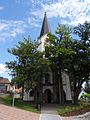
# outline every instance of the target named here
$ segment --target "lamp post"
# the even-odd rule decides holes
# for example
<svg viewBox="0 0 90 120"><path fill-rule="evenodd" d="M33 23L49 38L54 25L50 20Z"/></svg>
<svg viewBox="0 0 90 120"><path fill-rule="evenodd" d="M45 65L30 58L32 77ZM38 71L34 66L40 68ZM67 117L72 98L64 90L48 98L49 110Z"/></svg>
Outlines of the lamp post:
<svg viewBox="0 0 90 120"><path fill-rule="evenodd" d="M13 95L12 106L13 108L15 105L15 85L14 83L12 91Z"/></svg>
<svg viewBox="0 0 90 120"><path fill-rule="evenodd" d="M15 62L13 63L8 65L8 68L11 69L12 76L15 77L16 76L16 72L14 70ZM11 90L13 95L12 98L13 98L12 101L12 107L16 106L15 105L15 84L14 84L11 89L13 90Z"/></svg>

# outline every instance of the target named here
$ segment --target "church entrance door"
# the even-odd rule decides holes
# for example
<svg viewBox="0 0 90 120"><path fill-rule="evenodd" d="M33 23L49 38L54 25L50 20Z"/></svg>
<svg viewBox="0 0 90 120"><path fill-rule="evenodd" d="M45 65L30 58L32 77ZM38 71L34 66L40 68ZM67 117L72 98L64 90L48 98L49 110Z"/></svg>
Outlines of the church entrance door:
<svg viewBox="0 0 90 120"><path fill-rule="evenodd" d="M44 93L44 97L45 103L51 103L51 91L48 89L46 89Z"/></svg>

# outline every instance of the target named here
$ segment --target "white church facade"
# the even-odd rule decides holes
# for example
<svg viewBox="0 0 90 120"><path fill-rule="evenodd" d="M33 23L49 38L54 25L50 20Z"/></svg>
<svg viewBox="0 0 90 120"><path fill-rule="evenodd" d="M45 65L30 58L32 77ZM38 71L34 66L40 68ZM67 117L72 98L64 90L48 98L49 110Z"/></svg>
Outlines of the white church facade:
<svg viewBox="0 0 90 120"><path fill-rule="evenodd" d="M53 71L49 72L48 72L44 75L43 75L42 79L38 84L34 92L32 94L32 90L28 90L30 91L24 93L24 95L23 100L26 101L38 101L42 103L59 103L59 85L57 75L57 73ZM46 41L48 37L47 35L49 31L50 33L50 29L49 27L46 13L45 13L42 26L39 39L38 41L41 43L38 49L41 51L43 51L45 46L45 41ZM62 81L63 87L62 87L64 92L65 100L66 101L72 101L71 89L70 85L70 81L69 76L66 71L63 71L62 74Z"/></svg>

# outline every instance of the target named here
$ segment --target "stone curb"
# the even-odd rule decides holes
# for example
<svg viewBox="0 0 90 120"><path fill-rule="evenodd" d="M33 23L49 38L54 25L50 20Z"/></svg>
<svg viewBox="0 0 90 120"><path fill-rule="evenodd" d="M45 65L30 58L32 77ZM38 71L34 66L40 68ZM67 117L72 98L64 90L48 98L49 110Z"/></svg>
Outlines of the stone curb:
<svg viewBox="0 0 90 120"><path fill-rule="evenodd" d="M90 112L86 112L86 113L76 116L71 116L74 118L81 118L85 117L90 116Z"/></svg>

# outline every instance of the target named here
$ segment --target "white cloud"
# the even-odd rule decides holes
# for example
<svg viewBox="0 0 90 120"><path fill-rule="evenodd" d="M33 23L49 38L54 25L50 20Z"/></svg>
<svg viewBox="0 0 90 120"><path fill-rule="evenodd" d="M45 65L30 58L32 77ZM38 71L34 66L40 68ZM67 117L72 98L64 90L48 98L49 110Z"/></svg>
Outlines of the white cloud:
<svg viewBox="0 0 90 120"><path fill-rule="evenodd" d="M79 23L84 23L86 21L90 21L90 0L25 0L27 1L21 0L15 0L18 2L20 2L18 3L25 1L23 2L28 2L30 5L30 13L28 18L27 19L26 17L27 21L17 20L19 21L11 20L0 20L0 41L6 41L6 40L15 38L18 34L21 34L25 32L30 25L35 27L39 27L39 24L42 24L40 23L42 18L45 11L47 12L48 18L52 18L56 17L57 19L57 16L60 20L60 23L72 25L77 25ZM4 7L0 7L0 10L4 9L2 8Z"/></svg>
<svg viewBox="0 0 90 120"><path fill-rule="evenodd" d="M2 6L0 6L0 10L3 10L5 8Z"/></svg>
<svg viewBox="0 0 90 120"><path fill-rule="evenodd" d="M17 36L16 35L23 33L24 33L27 27L27 24L23 21L18 21L8 20L10 21L4 20L0 20L0 41L5 41L9 39L9 38L13 38Z"/></svg>
<svg viewBox="0 0 90 120"><path fill-rule="evenodd" d="M0 76L6 78L8 78L10 80L13 78L7 73L10 73L8 69L6 68L4 64L0 64Z"/></svg>
<svg viewBox="0 0 90 120"><path fill-rule="evenodd" d="M79 23L84 23L86 21L90 21L90 1L88 0L56 0L55 2L52 0L48 0L48 2L45 2L45 0L43 0L38 3L38 2L38 0L36 0L37 2L37 3L33 3L36 4L34 5L39 4L39 8L38 6L35 10L35 7L34 10L32 10L31 14L35 17L39 19L41 19L43 15L44 12L46 11L48 15L48 18L59 17L60 17L60 22L61 20L63 24L63 22L71 25L77 25ZM35 2L35 0L34 0L31 1Z"/></svg>
<svg viewBox="0 0 90 120"><path fill-rule="evenodd" d="M6 69L4 64L0 64L0 74L1 74L5 73Z"/></svg>
<svg viewBox="0 0 90 120"><path fill-rule="evenodd" d="M28 23L32 26L39 27L39 25L37 23L39 22L37 18L36 20L34 17L29 17L28 19Z"/></svg>
<svg viewBox="0 0 90 120"><path fill-rule="evenodd" d="M7 28L7 24L3 23L0 23L0 31L4 29L6 26Z"/></svg>

